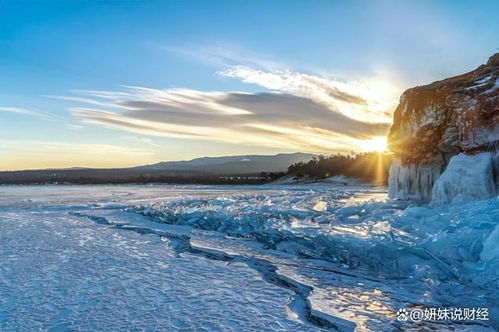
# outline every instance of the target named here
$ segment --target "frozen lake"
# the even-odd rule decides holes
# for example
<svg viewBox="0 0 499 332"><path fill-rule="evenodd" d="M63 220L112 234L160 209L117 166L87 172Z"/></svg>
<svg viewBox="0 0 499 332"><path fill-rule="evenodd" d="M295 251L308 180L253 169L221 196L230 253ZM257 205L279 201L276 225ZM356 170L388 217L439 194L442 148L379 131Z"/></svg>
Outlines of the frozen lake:
<svg viewBox="0 0 499 332"><path fill-rule="evenodd" d="M363 331L408 330L493 331L497 324L499 258L497 252L499 213L499 199L435 208L412 206L405 202L388 202L384 188L312 185L214 186L121 185L117 186L0 186L0 331L133 330L258 331L354 330ZM398 308L457 307L489 308L488 320L409 322L395 319Z"/></svg>

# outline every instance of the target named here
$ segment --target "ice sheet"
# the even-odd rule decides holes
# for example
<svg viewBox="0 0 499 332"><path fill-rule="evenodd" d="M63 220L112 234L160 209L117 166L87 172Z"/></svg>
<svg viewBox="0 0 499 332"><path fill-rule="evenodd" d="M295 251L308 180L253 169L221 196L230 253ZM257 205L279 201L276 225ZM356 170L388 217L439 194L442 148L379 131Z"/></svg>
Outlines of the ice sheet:
<svg viewBox="0 0 499 332"><path fill-rule="evenodd" d="M0 187L0 254L7 259L0 274L0 329L21 328L30 322L42 328L61 326L96 329L133 323L137 327L221 330L260 330L272 327L277 330L332 329L367 331L410 329L415 326L395 320L395 312L402 307L427 306L489 307L492 318L497 316L498 284L497 226L499 222L499 199L436 207L415 206L403 201L389 201L382 189L359 187L340 188L329 185L281 186L200 187L196 186L74 186ZM498 327L494 320L463 325L456 323L421 323L417 327L443 330L477 330ZM97 286L95 294L87 290ZM167 321L179 316L181 321Z"/></svg>

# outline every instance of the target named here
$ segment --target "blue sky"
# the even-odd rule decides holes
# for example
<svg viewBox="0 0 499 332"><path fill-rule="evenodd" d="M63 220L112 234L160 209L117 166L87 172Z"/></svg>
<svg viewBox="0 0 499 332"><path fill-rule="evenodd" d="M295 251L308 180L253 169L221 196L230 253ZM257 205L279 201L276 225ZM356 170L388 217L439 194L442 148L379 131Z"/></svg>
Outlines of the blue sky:
<svg viewBox="0 0 499 332"><path fill-rule="evenodd" d="M77 166L116 167L206 156L303 151L325 153L370 150L386 134L397 99L404 89L474 69L499 49L499 1L377 1L46 1L0 0L0 169L16 169Z"/></svg>

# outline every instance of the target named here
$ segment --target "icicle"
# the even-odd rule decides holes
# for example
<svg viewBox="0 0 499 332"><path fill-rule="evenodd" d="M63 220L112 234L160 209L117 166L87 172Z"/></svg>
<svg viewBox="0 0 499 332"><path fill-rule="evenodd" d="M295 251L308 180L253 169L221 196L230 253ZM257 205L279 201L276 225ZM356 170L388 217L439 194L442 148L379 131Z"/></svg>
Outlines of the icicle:
<svg viewBox="0 0 499 332"><path fill-rule="evenodd" d="M413 199L425 201L429 201L431 199L432 189L434 184L442 172L443 166L443 162L436 162L429 164L410 164L406 167L402 166L400 160L396 160L391 164L389 175L389 187L388 189L390 198L405 199Z"/></svg>

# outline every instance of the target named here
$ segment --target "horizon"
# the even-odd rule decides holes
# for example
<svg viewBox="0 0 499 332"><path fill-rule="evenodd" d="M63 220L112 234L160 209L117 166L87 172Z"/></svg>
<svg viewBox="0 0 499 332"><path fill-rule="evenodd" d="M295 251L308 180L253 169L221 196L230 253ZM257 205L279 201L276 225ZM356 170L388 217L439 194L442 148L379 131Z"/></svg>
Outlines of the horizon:
<svg viewBox="0 0 499 332"><path fill-rule="evenodd" d="M476 7L472 1L398 1L381 0L369 2L255 2L249 3L222 1L191 3L149 1L104 2L82 1L1 1L0 6L0 64L3 74L0 78L0 171L36 169L87 168L123 168L169 161L182 161L205 157L294 153L332 154L354 152L382 151L393 113L402 92L411 87L426 84L473 70L497 52L499 44L499 23L495 18L499 3L486 0Z"/></svg>
<svg viewBox="0 0 499 332"><path fill-rule="evenodd" d="M0 170L0 172L12 172L35 171L58 170L69 170L76 169L74 170L83 169L122 169L139 167L146 166L152 166L157 164L168 163L172 163L189 162L201 159L218 158L248 157L275 157L281 155L288 155L286 156L295 155L308 155L319 156L320 154L307 153L303 152L290 152L288 153L264 154L251 154L235 155L213 156L202 156L189 159L170 160L166 161L161 161L150 164L139 164L130 166L122 167L109 168L101 167L94 167L74 166L62 168L41 168L9 170Z"/></svg>

